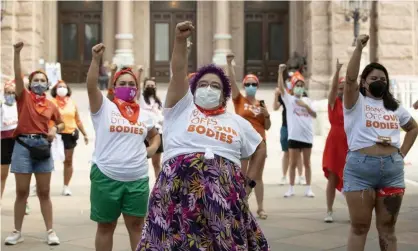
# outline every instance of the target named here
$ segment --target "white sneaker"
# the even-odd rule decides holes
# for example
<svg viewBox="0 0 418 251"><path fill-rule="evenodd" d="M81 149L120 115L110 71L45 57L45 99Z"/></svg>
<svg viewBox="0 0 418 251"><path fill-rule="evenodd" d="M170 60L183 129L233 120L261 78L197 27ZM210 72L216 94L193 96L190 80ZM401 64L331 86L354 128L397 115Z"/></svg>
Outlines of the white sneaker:
<svg viewBox="0 0 418 251"><path fill-rule="evenodd" d="M311 188L308 188L305 193L305 196L310 198L314 198L315 196L315 195L312 190Z"/></svg>
<svg viewBox="0 0 418 251"><path fill-rule="evenodd" d="M20 231L14 230L5 240L5 245L15 245L24 241L24 239Z"/></svg>
<svg viewBox="0 0 418 251"><path fill-rule="evenodd" d="M65 196L71 196L72 194L72 193L68 186L64 186L62 191L62 195Z"/></svg>
<svg viewBox="0 0 418 251"><path fill-rule="evenodd" d="M324 218L324 222L328 223L332 223L333 221L333 212L328 212L326 217Z"/></svg>
<svg viewBox="0 0 418 251"><path fill-rule="evenodd" d="M286 177L282 177L282 178L279 183L279 185L281 185L282 186L287 184L287 180Z"/></svg>
<svg viewBox="0 0 418 251"><path fill-rule="evenodd" d="M305 177L303 176L299 176L297 184L300 185L305 185L306 183Z"/></svg>
<svg viewBox="0 0 418 251"><path fill-rule="evenodd" d="M30 193L29 197L30 196L33 197L31 196L36 196L37 194L36 184L32 186L31 185Z"/></svg>
<svg viewBox="0 0 418 251"><path fill-rule="evenodd" d="M48 245L59 245L60 243L59 239L55 232L55 231L52 230L52 229L47 232L47 241Z"/></svg>
<svg viewBox="0 0 418 251"><path fill-rule="evenodd" d="M284 195L285 198L287 198L295 195L294 191L292 187L290 187L286 193Z"/></svg>

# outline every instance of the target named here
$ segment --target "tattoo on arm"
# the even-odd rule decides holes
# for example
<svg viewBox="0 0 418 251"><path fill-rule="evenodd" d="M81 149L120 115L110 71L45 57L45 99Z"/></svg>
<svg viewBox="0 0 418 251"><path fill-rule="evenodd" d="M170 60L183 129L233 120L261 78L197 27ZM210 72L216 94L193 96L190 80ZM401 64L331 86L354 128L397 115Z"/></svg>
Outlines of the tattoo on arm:
<svg viewBox="0 0 418 251"><path fill-rule="evenodd" d="M403 127L402 125L402 129L406 131L407 132L412 130L418 127L417 123L416 122L412 117Z"/></svg>

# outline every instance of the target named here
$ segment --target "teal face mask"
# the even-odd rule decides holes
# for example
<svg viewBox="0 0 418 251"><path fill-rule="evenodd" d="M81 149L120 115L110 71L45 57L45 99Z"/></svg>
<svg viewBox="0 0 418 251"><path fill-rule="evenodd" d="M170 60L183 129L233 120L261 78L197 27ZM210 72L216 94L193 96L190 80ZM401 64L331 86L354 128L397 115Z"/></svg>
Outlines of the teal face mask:
<svg viewBox="0 0 418 251"><path fill-rule="evenodd" d="M246 86L245 89L247 96L255 96L257 89L257 87L253 86Z"/></svg>
<svg viewBox="0 0 418 251"><path fill-rule="evenodd" d="M293 92L295 95L302 96L304 92L304 87L294 87Z"/></svg>

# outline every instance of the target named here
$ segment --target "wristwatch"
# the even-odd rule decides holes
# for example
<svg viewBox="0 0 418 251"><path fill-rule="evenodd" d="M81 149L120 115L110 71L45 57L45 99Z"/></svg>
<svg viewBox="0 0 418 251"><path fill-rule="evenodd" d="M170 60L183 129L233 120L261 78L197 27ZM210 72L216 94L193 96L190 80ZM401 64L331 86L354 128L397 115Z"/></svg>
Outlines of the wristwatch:
<svg viewBox="0 0 418 251"><path fill-rule="evenodd" d="M256 186L256 182L255 181L248 178L247 183L247 184L250 188L254 188Z"/></svg>

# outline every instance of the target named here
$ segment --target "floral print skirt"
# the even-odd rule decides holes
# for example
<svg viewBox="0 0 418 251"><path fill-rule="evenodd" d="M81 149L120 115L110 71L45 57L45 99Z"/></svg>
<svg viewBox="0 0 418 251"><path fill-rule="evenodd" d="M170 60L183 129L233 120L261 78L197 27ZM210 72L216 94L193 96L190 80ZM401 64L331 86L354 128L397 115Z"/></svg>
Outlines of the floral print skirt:
<svg viewBox="0 0 418 251"><path fill-rule="evenodd" d="M155 185L151 193L149 204L149 209L142 234L142 238L136 251L266 251L270 250L266 239L250 210L247 202L243 176L238 165L226 159L216 155L214 159L204 159L204 153L194 153L175 157L165 162Z"/></svg>

